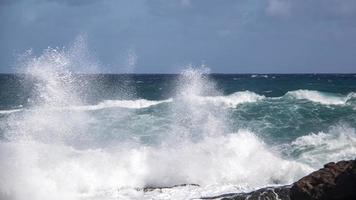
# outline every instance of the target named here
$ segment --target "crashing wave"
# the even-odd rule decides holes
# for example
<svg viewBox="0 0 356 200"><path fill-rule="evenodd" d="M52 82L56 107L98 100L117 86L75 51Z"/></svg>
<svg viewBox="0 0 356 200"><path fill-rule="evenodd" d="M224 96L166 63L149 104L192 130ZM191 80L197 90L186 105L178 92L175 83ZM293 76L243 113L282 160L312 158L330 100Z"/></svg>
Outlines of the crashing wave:
<svg viewBox="0 0 356 200"><path fill-rule="evenodd" d="M96 105L89 105L81 106L69 107L70 110L80 110L84 111L91 110L98 110L108 108L112 108L117 107L122 108L139 109L146 108L163 103L172 102L172 101L171 97L170 99L159 101L148 100L144 99L132 100L107 100L103 101Z"/></svg>
<svg viewBox="0 0 356 200"><path fill-rule="evenodd" d="M293 150L300 153L298 160L311 165L319 167L323 164L332 161L350 159L354 158L356 150L356 133L355 129L345 126L339 125L331 128L328 132L324 132L314 133L297 138L292 144Z"/></svg>
<svg viewBox="0 0 356 200"><path fill-rule="evenodd" d="M265 98L264 96L256 94L256 93L249 91L242 91L240 92L236 92L232 94L224 96L199 96L191 97L198 103L207 103L212 104L216 106L221 106L228 107L232 108L244 103L251 103L256 102Z"/></svg>
<svg viewBox="0 0 356 200"><path fill-rule="evenodd" d="M303 99L322 104L327 105L342 105L346 104L349 100L355 97L355 93L351 93L346 96L335 95L328 93L324 93L319 91L309 90L297 90L295 91L290 91L285 95L298 99Z"/></svg>
<svg viewBox="0 0 356 200"><path fill-rule="evenodd" d="M0 110L0 114L9 114L17 112L22 111L22 109L12 109L10 110Z"/></svg>
<svg viewBox="0 0 356 200"><path fill-rule="evenodd" d="M177 144L169 144L158 147L152 147L122 143L116 147L95 149L78 149L62 144L46 144L33 141L22 142L0 143L1 163L8 163L2 169L1 178L3 182L2 189L16 195L21 199L29 198L34 199L89 199L103 191L109 191L113 193L105 193L107 199L111 194L113 198L121 195L127 199L130 191L132 196L143 195L149 195L153 193L143 194L133 188L149 186L170 186L185 183L195 183L201 185L200 193L194 192L186 193L175 190L176 194L167 191L166 195L173 199L186 199L178 196L187 195L197 198L203 193L213 195L227 185L233 186L248 189L268 185L289 183L314 169L297 162L285 160L271 150L257 137L253 133L246 130L241 130L237 133L214 137L207 137L198 142L186 141ZM155 195L151 199L159 199L159 196ZM22 186L18 187L19 182Z"/></svg>

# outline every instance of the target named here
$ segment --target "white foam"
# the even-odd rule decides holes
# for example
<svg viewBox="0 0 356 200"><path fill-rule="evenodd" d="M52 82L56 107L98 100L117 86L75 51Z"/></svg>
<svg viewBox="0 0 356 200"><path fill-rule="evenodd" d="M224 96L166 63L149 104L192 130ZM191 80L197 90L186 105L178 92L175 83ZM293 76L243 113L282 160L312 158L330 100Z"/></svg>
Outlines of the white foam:
<svg viewBox="0 0 356 200"><path fill-rule="evenodd" d="M21 111L23 109L13 109L9 110L0 110L0 114L9 114Z"/></svg>
<svg viewBox="0 0 356 200"><path fill-rule="evenodd" d="M254 74L249 77L253 78L268 78L268 75L264 74Z"/></svg>
<svg viewBox="0 0 356 200"><path fill-rule="evenodd" d="M118 108L139 109L146 108L163 103L173 102L173 98L169 98L169 99L158 101L142 99L132 100L105 100L95 105L65 106L52 106L38 107L34 107L26 109L28 111L42 110L53 111L67 111L65 110L74 111L88 111L99 110L109 108ZM25 110L23 109L14 109L12 110L0 110L0 114L8 114L21 111Z"/></svg>
<svg viewBox="0 0 356 200"><path fill-rule="evenodd" d="M294 91L291 91L286 94L289 95L297 99L305 99L310 101L315 102L322 104L329 105L342 105L346 103L351 97L345 96L332 96L331 94L323 93L318 91L308 90L298 90Z"/></svg>
<svg viewBox="0 0 356 200"><path fill-rule="evenodd" d="M232 94L225 96L198 96L194 97L198 102L203 103L209 103L217 106L232 107L232 108L244 103L249 103L256 102L265 98L264 96L256 94L256 93L248 91L243 91L239 92L236 92Z"/></svg>
<svg viewBox="0 0 356 200"><path fill-rule="evenodd" d="M107 100L103 101L96 105L92 105L78 106L69 107L66 109L73 110L84 110L82 111L89 110L98 110L107 108L111 108L118 107L122 108L139 109L146 108L163 103L172 102L172 98L160 101L146 100L147 99L130 100Z"/></svg>
<svg viewBox="0 0 356 200"><path fill-rule="evenodd" d="M297 138L292 144L293 148L301 153L298 159L302 162L307 163L311 165L316 167L320 167L324 164L331 161L335 161L355 158L356 154L356 129L341 125L332 127L328 132L323 132L315 133Z"/></svg>
<svg viewBox="0 0 356 200"><path fill-rule="evenodd" d="M198 142L185 141L179 144L168 144L160 147L136 146L129 144L119 144L114 148L85 149L79 150L67 145L31 141L11 142L0 142L1 157L0 190L2 195L6 194L20 200L25 199L45 199L49 200L56 199L112 199L120 197L124 199L139 199L143 197L149 197L153 199L185 199L189 197L197 197L219 194L221 192L245 190L277 183L290 183L312 170L306 166L296 162L284 160L275 153L269 150L265 144L252 133L246 130L242 130L237 133L224 136L207 137ZM133 188L148 186L171 186L184 183L194 183L199 184L203 187L178 188L164 191L160 194L155 191L148 193L137 191Z"/></svg>
<svg viewBox="0 0 356 200"><path fill-rule="evenodd" d="M67 56L66 52L50 49L41 56L30 60L26 65L27 72L40 81L36 88L37 101L34 109L19 116L10 115L6 124L8 128L4 134L6 141L0 141L0 197L18 200L30 199L37 200L127 199L183 199L214 195L224 192L236 192L269 185L290 183L314 169L300 162L283 159L278 153L271 150L263 141L248 130L242 130L232 134L227 134L229 127L225 124L227 112L219 106L234 107L242 103L258 101L264 97L248 91L239 92L224 97L217 89L214 83L205 76L206 70L189 69L183 72L174 98L162 101L136 100L107 100L95 105L83 105L81 95L75 93L80 89L74 83L69 68L74 62L71 56ZM115 137L126 134L132 137L138 136L132 129L115 126L108 134L98 131L92 124L102 125L102 117L85 112L48 112L48 109L96 110L105 108L120 107L137 109L150 107L165 102L173 102L168 114L169 120L166 124L170 137L161 140L159 144L148 146L143 143L129 140L124 142L109 135L114 131ZM138 187L153 186L170 186L185 183L201 184L201 187L181 187L145 193L134 189ZM123 123L118 118L136 114L130 110L114 113L118 117L109 124ZM113 141L108 145L96 139L92 132Z"/></svg>

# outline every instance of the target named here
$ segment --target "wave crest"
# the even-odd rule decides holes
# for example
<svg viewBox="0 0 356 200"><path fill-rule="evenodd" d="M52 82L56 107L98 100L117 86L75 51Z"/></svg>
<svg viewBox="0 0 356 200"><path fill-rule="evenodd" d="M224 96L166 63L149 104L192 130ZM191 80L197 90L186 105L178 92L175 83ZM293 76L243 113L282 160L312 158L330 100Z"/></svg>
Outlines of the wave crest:
<svg viewBox="0 0 356 200"><path fill-rule="evenodd" d="M311 171L310 167L297 162L282 159L278 154L273 152L257 137L251 131L241 130L237 133L205 138L199 142L185 141L181 143L167 144L161 147L135 146L123 143L113 148L91 149L76 149L67 145L38 143L34 141L14 143L0 143L1 156L0 161L7 164L2 169L1 179L6 183L2 185L4 190L10 191L22 199L30 198L36 199L78 199L78 197L91 198L103 191L107 191L105 195L120 196L128 199L128 192L140 193L134 190L135 187L154 186L170 186L185 183L196 183L202 186L199 193L194 192L182 194L196 198L200 197L201 192L213 194L220 186L233 185L245 190L277 183L289 183ZM173 199L188 199L178 197L183 193L174 194L167 191L166 195ZM18 183L22 183L22 187L18 187ZM159 199L156 195L151 199Z"/></svg>
<svg viewBox="0 0 356 200"><path fill-rule="evenodd" d="M346 96L342 96L333 94L325 93L319 91L309 90L294 90L296 91L291 91L287 92L286 96L288 96L292 97L296 99L303 99L322 104L327 105L342 105L346 104L349 100L355 97L355 93L351 93Z"/></svg>
<svg viewBox="0 0 356 200"><path fill-rule="evenodd" d="M314 133L297 138L292 144L293 149L298 152L300 160L313 166L319 167L323 164L330 161L342 160L347 159L353 159L355 155L356 149L356 133L355 129L345 126L333 126L328 132L324 132Z"/></svg>
<svg viewBox="0 0 356 200"><path fill-rule="evenodd" d="M265 98L265 96L256 94L256 93L249 91L239 91L241 92L236 92L232 94L224 96L198 96L196 95L190 98L195 102L193 103L204 104L211 104L217 106L221 106L229 108L233 108L237 106L238 105L245 103L249 103L256 102Z"/></svg>
<svg viewBox="0 0 356 200"><path fill-rule="evenodd" d="M96 105L92 105L80 106L71 107L70 109L75 110L98 110L107 108L111 108L118 107L122 108L139 109L146 108L163 103L171 102L172 101L171 97L170 99L158 101L148 100L144 99L132 100L107 100L103 101Z"/></svg>

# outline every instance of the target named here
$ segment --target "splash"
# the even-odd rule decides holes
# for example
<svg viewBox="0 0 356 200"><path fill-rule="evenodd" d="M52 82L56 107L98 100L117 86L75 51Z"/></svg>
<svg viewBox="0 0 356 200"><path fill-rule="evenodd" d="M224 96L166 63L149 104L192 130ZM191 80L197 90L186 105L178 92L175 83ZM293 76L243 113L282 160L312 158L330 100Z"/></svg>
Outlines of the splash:
<svg viewBox="0 0 356 200"><path fill-rule="evenodd" d="M102 101L96 104L89 105L85 103L85 96L80 92L86 89L87 84L76 79L76 70L89 65L96 66L84 53L80 55L80 48L87 46L76 43L74 50L58 49L47 49L38 57L30 56L24 61L23 70L36 83L31 100L31 107L7 113L4 139L0 140L0 198L20 200L27 199L46 199L50 200L63 199L73 200L86 199L160 199L179 199L196 198L228 192L245 191L269 185L288 184L313 170L314 165L309 165L302 161L287 159L271 148L251 130L243 129L232 131L229 121L231 110L244 103L255 103L268 98L248 91L237 92L229 95L224 95L209 77L209 69L189 67L180 74L173 97L160 101L132 98L121 98ZM200 184L199 187L176 188L159 193L151 192L144 193L141 187L152 186L171 186L186 183ZM308 141L315 141L306 137L296 141L292 144L301 150ZM135 90L128 88L123 96L135 97Z"/></svg>
<svg viewBox="0 0 356 200"><path fill-rule="evenodd" d="M220 135L228 130L226 123L226 112L225 112L218 108L210 105L201 103L204 98L209 95L221 95L219 91L216 88L214 82L209 80L208 75L209 70L204 67L196 69L190 67L183 71L178 82L177 91L174 99L176 103L172 107L172 115L175 120L172 129L176 130L174 136L178 135L178 136L183 138L183 140L194 138L200 138L205 136Z"/></svg>
<svg viewBox="0 0 356 200"><path fill-rule="evenodd" d="M265 97L261 95L256 94L256 93L248 91L242 91L240 92L236 92L232 94L224 96L196 96L195 99L198 103L205 104L211 104L215 106L221 106L227 108L234 108L239 105L241 104L248 103L253 103L265 99Z"/></svg>
<svg viewBox="0 0 356 200"><path fill-rule="evenodd" d="M345 125L338 125L330 128L331 129L327 132L311 133L311 134L297 138L292 144L294 151L298 156L298 160L300 160L312 166L317 167L322 163L326 163L330 161L340 160L344 160L353 159L355 155L356 149L356 133L354 128L351 128Z"/></svg>

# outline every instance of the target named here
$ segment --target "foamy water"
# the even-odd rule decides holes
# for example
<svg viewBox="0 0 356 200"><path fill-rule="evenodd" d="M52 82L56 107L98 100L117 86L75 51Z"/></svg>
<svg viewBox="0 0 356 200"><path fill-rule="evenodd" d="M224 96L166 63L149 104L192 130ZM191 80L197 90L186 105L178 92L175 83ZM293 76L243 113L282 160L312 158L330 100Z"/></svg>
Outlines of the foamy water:
<svg viewBox="0 0 356 200"><path fill-rule="evenodd" d="M289 184L330 161L354 158L356 154L356 138L353 107L354 95L353 91L346 95L320 92L311 90L292 90L278 97L270 97L247 90L236 91L225 95L217 83L209 77L207 68L188 68L179 75L171 96L160 99L147 99L137 96L135 87L127 86L117 98L102 98L96 103L88 103L81 92L88 88L88 81L78 82L73 66L77 66L86 61L77 62L72 54L80 49L71 50L49 49L39 56L31 56L23 62L22 70L35 83L28 100L29 105L20 108L0 110L1 139L0 144L0 199L32 200L125 199L188 199L219 195L225 193L248 191L265 186ZM169 187L182 184L193 184L144 192L143 187ZM320 131L308 123L311 119L325 127Z"/></svg>

